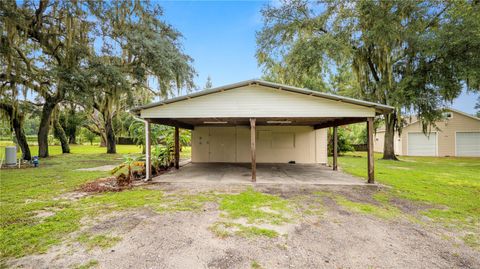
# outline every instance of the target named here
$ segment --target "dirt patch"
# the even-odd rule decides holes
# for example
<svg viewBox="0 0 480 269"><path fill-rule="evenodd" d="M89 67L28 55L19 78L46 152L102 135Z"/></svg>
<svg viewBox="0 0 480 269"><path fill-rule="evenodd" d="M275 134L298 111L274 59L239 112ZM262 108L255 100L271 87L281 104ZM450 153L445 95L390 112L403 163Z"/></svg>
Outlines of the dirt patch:
<svg viewBox="0 0 480 269"><path fill-rule="evenodd" d="M33 165L27 162L24 162L19 165L17 164L12 165L0 164L0 169L8 169L6 170L13 169L21 169L36 168Z"/></svg>
<svg viewBox="0 0 480 269"><path fill-rule="evenodd" d="M314 192L319 190L314 186L302 187L280 186L279 186L257 185L255 189L261 191L265 193L276 195L282 197L280 198L288 199L302 195L310 195L314 193Z"/></svg>
<svg viewBox="0 0 480 269"><path fill-rule="evenodd" d="M54 199L55 200L61 200L65 199L66 200L70 200L72 201L80 199L88 195L89 195L89 193L80 191L76 191L74 192L70 192L62 194Z"/></svg>
<svg viewBox="0 0 480 269"><path fill-rule="evenodd" d="M296 225L291 223L287 223L279 225L275 225L267 223L257 223L253 224L249 223L246 219L242 218L234 220L230 222L237 224L239 224L244 227L251 227L255 228L271 230L274 231L280 235L286 235L290 232L294 230L295 230Z"/></svg>
<svg viewBox="0 0 480 269"><path fill-rule="evenodd" d="M42 210L40 211L33 212L35 213L35 217L38 218L42 219L53 216L57 213L54 211Z"/></svg>
<svg viewBox="0 0 480 269"><path fill-rule="evenodd" d="M84 168L76 169L76 171L110 171L114 169L117 165L103 165L105 166L101 166L89 168Z"/></svg>
<svg viewBox="0 0 480 269"><path fill-rule="evenodd" d="M94 221L92 226L85 230L88 232L94 234L109 233L113 233L121 235L132 230L143 221L147 219L156 215L153 211L146 209L142 209L138 211L130 211L118 213L118 212L103 217Z"/></svg>
<svg viewBox="0 0 480 269"><path fill-rule="evenodd" d="M390 166L387 168L391 169L406 170L412 170L412 168L406 167L394 166Z"/></svg>
<svg viewBox="0 0 480 269"><path fill-rule="evenodd" d="M115 212L83 224L82 231L101 234L110 233L123 239L108 249L84 250L81 245L66 240L64 244L51 249L45 254L29 256L7 262L9 266L29 268L70 268L90 260L98 261L98 268L251 268L253 262L264 268L480 268L480 252L457 241L445 240L442 236L442 231L437 228L410 222L402 218L390 220L385 220L369 215L355 213L341 207L329 196L311 195L316 192L338 192L357 201L368 202L370 198L361 196L372 196L375 191L349 186L323 188L313 186L309 189L303 187L287 186L292 192L285 188L261 187L257 186L256 189L283 196L304 206L298 208L303 212L291 223L285 234L270 238L265 236L245 237L235 235L222 238L215 235L209 228L223 219L223 213L215 202L209 202L204 205L203 210L198 211L155 213L145 208L121 212ZM211 185L192 188L191 184L154 184L147 187L161 190L169 194L190 193L209 191L225 193L235 193L245 190L246 186L239 186L222 184L218 186ZM315 209L319 209L315 214L307 213Z"/></svg>
<svg viewBox="0 0 480 269"><path fill-rule="evenodd" d="M129 189L133 186L124 181L119 181L117 177L113 176L112 176L104 178L100 178L94 181L90 182L88 182L80 186L77 190L79 192L93 193L110 192L116 192L121 191L127 189Z"/></svg>
<svg viewBox="0 0 480 269"><path fill-rule="evenodd" d="M349 201L360 203L368 203L377 205L381 204L378 201L373 198L374 195L380 191L381 191L381 188L374 186L372 187L363 188L359 187L354 187L347 189L343 188L339 188L331 189L330 191L334 193L339 194L343 196L348 198Z"/></svg>
<svg viewBox="0 0 480 269"><path fill-rule="evenodd" d="M391 204L398 208L403 212L408 214L417 215L421 212L424 211L435 208L439 208L440 207L436 207L426 204L427 203L416 202L396 197L391 197L389 200L390 204Z"/></svg>
<svg viewBox="0 0 480 269"><path fill-rule="evenodd" d="M243 263L245 259L241 256L236 251L235 249L227 249L224 253L224 254L219 257L213 259L207 263L208 268L222 269L239 268L239 264Z"/></svg>

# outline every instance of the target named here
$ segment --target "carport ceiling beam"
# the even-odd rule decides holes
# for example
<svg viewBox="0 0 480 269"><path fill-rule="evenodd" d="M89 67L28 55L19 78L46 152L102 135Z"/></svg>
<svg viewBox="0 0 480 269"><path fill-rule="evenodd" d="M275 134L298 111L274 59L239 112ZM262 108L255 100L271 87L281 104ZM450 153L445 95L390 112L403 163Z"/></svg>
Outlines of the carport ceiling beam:
<svg viewBox="0 0 480 269"><path fill-rule="evenodd" d="M190 124L182 122L178 120L170 119L150 118L146 120L152 123L159 124L167 125L170 126L177 127L185 129L193 130L194 128L194 126Z"/></svg>
<svg viewBox="0 0 480 269"><path fill-rule="evenodd" d="M318 124L314 125L314 129L321 129L325 128L338 126L356 123L363 122L364 122L368 119L367 118L361 117L356 117L354 118L342 118L331 120Z"/></svg>

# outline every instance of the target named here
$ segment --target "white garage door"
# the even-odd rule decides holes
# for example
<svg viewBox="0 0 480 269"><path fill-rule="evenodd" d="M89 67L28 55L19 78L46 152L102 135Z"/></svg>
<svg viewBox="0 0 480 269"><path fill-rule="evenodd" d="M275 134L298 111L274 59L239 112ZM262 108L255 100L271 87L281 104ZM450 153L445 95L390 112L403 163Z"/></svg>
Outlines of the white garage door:
<svg viewBox="0 0 480 269"><path fill-rule="evenodd" d="M436 133L432 133L428 136L421 132L419 133L408 133L408 155L413 156L436 156L437 137Z"/></svg>
<svg viewBox="0 0 480 269"><path fill-rule="evenodd" d="M480 156L480 132L457 132L456 135L456 152L457 156Z"/></svg>

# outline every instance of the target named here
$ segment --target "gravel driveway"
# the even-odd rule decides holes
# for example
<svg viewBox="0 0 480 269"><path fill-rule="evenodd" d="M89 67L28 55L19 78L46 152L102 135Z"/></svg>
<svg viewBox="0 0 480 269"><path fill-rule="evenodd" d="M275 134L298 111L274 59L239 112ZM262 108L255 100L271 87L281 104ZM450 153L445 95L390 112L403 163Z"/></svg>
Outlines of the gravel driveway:
<svg viewBox="0 0 480 269"><path fill-rule="evenodd" d="M357 201L372 201L372 194L376 192L377 188L344 186L339 187L311 186L263 186L255 186L256 190L296 201L304 208L321 208L321 213L309 214L300 210L294 221L278 226L279 236L271 238L263 236L247 237L233 235L221 237L212 232L211 226L222 219L223 213L217 202L205 202L201 210L159 213L147 208L112 213L90 223L86 222L83 231L98 233L106 232L121 237L120 241L111 247L88 249L73 240L65 240L64 244L52 248L45 254L24 257L10 262L11 267L38 268L74 268L80 266L100 268L480 268L480 253L459 241L447 236L449 232L429 223L412 221L405 218L383 219L372 215L353 212L341 206L333 199L327 196L317 199L311 199L314 192L320 191L343 195ZM245 190L246 186L224 185L195 186L194 192L191 184L156 184L148 187L170 194L214 191L218 193L237 193ZM423 208L405 201L397 201L399 206L406 214L413 215Z"/></svg>

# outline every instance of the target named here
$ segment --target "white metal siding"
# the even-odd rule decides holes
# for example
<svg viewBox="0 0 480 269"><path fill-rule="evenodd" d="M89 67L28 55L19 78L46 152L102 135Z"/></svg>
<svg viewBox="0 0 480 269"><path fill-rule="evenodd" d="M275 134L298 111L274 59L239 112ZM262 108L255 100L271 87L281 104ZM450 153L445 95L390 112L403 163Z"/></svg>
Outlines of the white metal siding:
<svg viewBox="0 0 480 269"><path fill-rule="evenodd" d="M318 163L326 164L328 162L327 149L328 138L327 137L327 129L323 128L325 129L319 129L315 130L315 146L316 152L315 156L316 156L315 162Z"/></svg>
<svg viewBox="0 0 480 269"><path fill-rule="evenodd" d="M451 119L438 121L435 124L438 130L436 130L437 136L437 156L457 156L456 143L456 133L464 133L469 132L480 133L480 120L454 111L450 111L454 114ZM402 149L404 154L408 155L408 139L407 134L413 132L422 132L422 127L419 121L414 123L403 128L402 135Z"/></svg>
<svg viewBox="0 0 480 269"><path fill-rule="evenodd" d="M408 155L413 156L436 156L437 150L437 133L430 133L429 137L423 133L413 132L408 134Z"/></svg>
<svg viewBox="0 0 480 269"><path fill-rule="evenodd" d="M257 151L257 163L286 163L290 161L294 161L298 163L327 163L327 133L326 129L315 130L311 127L301 126L257 126L257 139L256 143ZM235 127L196 127L192 133L192 162L251 162L250 139L250 129L245 126L237 126Z"/></svg>
<svg viewBox="0 0 480 269"><path fill-rule="evenodd" d="M459 156L480 156L480 132L457 132L456 135L456 155Z"/></svg>
<svg viewBox="0 0 480 269"><path fill-rule="evenodd" d="M214 129L210 128L209 137L209 158L210 162L236 162L235 142L236 136L235 128L229 127L217 127Z"/></svg>
<svg viewBox="0 0 480 269"><path fill-rule="evenodd" d="M335 101L319 97L285 91L262 86L258 86L252 85L210 94L142 110L141 115L142 118L207 118L230 117L375 117L375 109L368 107Z"/></svg>
<svg viewBox="0 0 480 269"><path fill-rule="evenodd" d="M377 152L383 153L384 151L384 147L385 131L380 131L375 134L374 141L374 151ZM394 151L396 155L403 155L402 148L402 140L401 136L398 135L398 132L395 132L394 139Z"/></svg>

